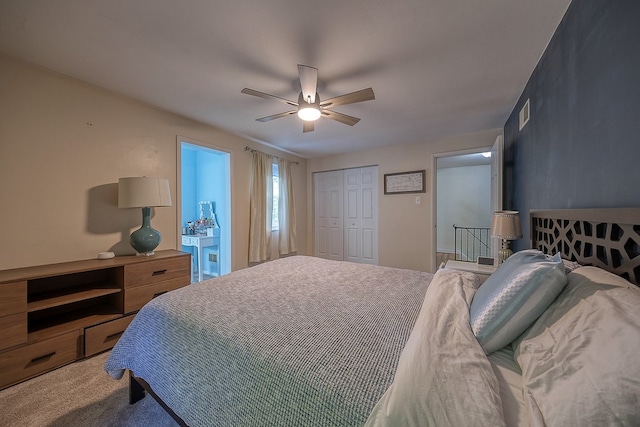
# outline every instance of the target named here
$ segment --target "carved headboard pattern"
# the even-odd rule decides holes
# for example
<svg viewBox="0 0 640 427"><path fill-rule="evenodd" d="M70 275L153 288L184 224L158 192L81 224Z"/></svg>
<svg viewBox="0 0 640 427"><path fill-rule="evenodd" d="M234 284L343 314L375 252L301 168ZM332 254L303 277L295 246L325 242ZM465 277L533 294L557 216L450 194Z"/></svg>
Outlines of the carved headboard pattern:
<svg viewBox="0 0 640 427"><path fill-rule="evenodd" d="M640 284L640 208L622 208L618 209L578 209L556 210L531 210L531 247L538 249L545 253L552 254L560 252L562 257L586 265L596 266L623 277L636 285Z"/></svg>

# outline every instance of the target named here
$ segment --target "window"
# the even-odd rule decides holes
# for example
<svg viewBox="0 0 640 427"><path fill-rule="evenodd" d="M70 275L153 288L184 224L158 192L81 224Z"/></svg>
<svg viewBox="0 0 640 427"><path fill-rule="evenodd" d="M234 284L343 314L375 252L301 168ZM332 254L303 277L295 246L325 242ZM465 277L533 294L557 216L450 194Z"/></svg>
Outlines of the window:
<svg viewBox="0 0 640 427"><path fill-rule="evenodd" d="M278 211L279 189L279 171L277 163L273 163L272 171L273 179L273 196L272 219L272 231L276 231L279 230L279 216Z"/></svg>

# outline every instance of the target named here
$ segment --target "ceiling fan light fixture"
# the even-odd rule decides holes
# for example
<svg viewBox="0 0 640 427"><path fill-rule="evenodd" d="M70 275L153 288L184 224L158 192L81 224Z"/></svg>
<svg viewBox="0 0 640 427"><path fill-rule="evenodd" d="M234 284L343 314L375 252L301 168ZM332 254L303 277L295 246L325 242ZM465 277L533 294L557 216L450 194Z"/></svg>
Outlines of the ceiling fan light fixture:
<svg viewBox="0 0 640 427"><path fill-rule="evenodd" d="M319 98L316 93L316 102L312 103L305 101L302 93L300 93L298 103L298 117L305 121L314 121L321 117L321 113L319 103Z"/></svg>
<svg viewBox="0 0 640 427"><path fill-rule="evenodd" d="M314 106L305 106L300 108L299 107L298 114L299 118L305 121L314 121L318 119L321 115L321 113L319 109Z"/></svg>
<svg viewBox="0 0 640 427"><path fill-rule="evenodd" d="M256 119L260 122L266 122L278 118L287 117L296 113L303 122L303 133L314 131L314 121L321 117L337 121L346 125L353 126L361 120L359 118L340 113L331 109L337 106L357 103L376 99L372 87L326 99L321 102L317 92L318 88L317 68L298 64L299 81L301 90L297 103L288 99L247 88L241 89L242 93L266 99L275 100L298 108L292 110Z"/></svg>

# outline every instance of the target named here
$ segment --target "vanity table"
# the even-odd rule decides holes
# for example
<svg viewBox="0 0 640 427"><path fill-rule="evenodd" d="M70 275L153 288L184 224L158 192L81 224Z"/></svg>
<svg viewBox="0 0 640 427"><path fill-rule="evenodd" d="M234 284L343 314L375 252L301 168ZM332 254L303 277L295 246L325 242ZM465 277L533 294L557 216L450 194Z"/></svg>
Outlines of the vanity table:
<svg viewBox="0 0 640 427"><path fill-rule="evenodd" d="M182 246L196 247L195 255L198 267L198 281L202 281L203 279L204 262L203 249L207 247L212 247L215 255L216 263L215 261L216 268L214 274L220 277L220 268L221 264L220 253L220 228L213 228L212 231L213 231L212 235L182 235Z"/></svg>

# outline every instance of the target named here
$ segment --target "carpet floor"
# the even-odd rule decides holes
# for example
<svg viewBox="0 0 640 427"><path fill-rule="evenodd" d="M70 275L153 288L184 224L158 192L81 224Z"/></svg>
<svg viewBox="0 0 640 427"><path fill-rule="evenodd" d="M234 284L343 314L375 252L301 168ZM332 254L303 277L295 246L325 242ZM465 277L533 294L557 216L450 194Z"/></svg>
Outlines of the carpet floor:
<svg viewBox="0 0 640 427"><path fill-rule="evenodd" d="M55 426L112 427L169 427L178 426L175 422L150 395L133 405L128 404L128 376L119 381L113 380L103 369L108 353L103 354L71 364L0 391L0 426L51 427Z"/></svg>

